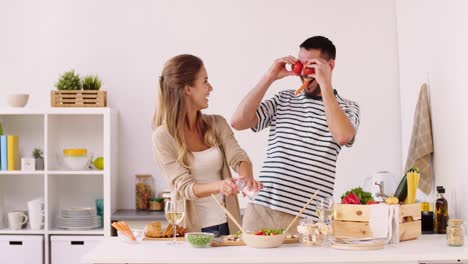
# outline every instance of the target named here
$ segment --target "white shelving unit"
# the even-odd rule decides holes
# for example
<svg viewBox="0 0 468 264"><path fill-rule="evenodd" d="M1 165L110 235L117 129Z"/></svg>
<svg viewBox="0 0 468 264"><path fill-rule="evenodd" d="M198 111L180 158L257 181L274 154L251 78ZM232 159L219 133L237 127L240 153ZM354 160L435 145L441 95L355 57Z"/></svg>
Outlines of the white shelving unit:
<svg viewBox="0 0 468 264"><path fill-rule="evenodd" d="M44 171L0 171L0 213L4 223L0 228L0 235L43 235L45 243L44 251L45 263L54 263L50 258L51 247L50 238L55 235L78 236L110 236L111 232L110 219L111 214L115 209L115 199L116 181L118 177L118 116L116 111L109 108L53 108L39 109L9 108L0 111L0 120L6 134L19 136L19 152L20 158L31 157L34 148L39 148L44 151L45 167ZM62 208L79 207L95 207L95 199L104 199L103 227L98 229L80 230L60 229L56 224L56 220ZM8 230L7 212L18 210L27 211L27 201L42 197L45 202L45 227L41 230L33 230L29 228L20 230ZM94 170L72 171L66 169L62 161L62 153L65 148L86 148L93 157L104 157L104 170Z"/></svg>

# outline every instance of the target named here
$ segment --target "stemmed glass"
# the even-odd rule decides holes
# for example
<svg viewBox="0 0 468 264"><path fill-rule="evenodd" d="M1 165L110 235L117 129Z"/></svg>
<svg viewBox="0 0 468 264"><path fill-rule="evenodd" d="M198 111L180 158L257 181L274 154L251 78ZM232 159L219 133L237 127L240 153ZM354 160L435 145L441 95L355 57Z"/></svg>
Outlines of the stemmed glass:
<svg viewBox="0 0 468 264"><path fill-rule="evenodd" d="M182 244L177 242L176 236L177 234L177 230L176 225L177 225L181 222L184 217L185 213L185 201L180 199L171 199L166 202L165 207L165 214L166 218L171 225L172 223L173 229L173 241L168 244L173 245L175 245Z"/></svg>

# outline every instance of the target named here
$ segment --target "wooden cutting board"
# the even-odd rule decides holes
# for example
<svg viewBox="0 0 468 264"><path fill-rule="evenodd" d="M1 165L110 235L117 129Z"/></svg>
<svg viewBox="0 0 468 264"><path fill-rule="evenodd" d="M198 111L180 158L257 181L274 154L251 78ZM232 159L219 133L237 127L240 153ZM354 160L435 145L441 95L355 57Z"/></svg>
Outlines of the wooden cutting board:
<svg viewBox="0 0 468 264"><path fill-rule="evenodd" d="M228 246L245 246L245 244L242 240L238 240L234 241L224 240L223 237L219 237L221 238L214 239L212 240L211 245L211 246L215 247ZM283 244L288 244L299 243L299 238L286 238L283 242Z"/></svg>
<svg viewBox="0 0 468 264"><path fill-rule="evenodd" d="M173 239L173 237L167 238L169 237L146 237L142 240L147 241L172 241ZM185 241L185 238L183 237L176 237L176 240L179 241Z"/></svg>
<svg viewBox="0 0 468 264"><path fill-rule="evenodd" d="M375 241L368 241L360 243L346 243L344 242L342 243L334 241L331 243L331 247L336 249L345 250L353 250L357 251L366 250L374 250L383 249L385 245L385 241L383 240L377 240Z"/></svg>

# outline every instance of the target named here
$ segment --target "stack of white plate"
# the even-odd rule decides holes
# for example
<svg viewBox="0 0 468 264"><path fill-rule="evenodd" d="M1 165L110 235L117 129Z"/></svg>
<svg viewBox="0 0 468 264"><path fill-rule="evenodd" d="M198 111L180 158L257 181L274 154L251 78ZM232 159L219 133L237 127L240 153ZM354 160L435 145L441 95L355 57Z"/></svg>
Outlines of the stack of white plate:
<svg viewBox="0 0 468 264"><path fill-rule="evenodd" d="M97 228L102 227L102 220L101 216L96 215L95 209L91 208L83 207L77 207L71 208L62 209L60 214L57 219L57 227L67 229L93 229Z"/></svg>

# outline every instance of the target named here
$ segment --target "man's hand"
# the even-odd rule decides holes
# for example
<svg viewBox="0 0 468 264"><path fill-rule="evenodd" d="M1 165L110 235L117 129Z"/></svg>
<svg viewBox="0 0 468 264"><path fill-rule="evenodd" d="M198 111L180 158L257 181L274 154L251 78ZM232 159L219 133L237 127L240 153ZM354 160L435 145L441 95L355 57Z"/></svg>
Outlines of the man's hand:
<svg viewBox="0 0 468 264"><path fill-rule="evenodd" d="M315 70L315 74L308 75L307 78L315 78L317 82L322 90L323 93L324 89L332 89L332 84L331 80L332 76L332 68L331 63L333 66L334 62L332 59L330 62L320 58L314 58L316 59L308 60L305 66L304 67L310 68L314 68Z"/></svg>
<svg viewBox="0 0 468 264"><path fill-rule="evenodd" d="M273 64L267 73L268 78L273 81L275 81L283 78L287 76L295 76L297 75L293 72L286 69L286 64L290 64L292 65L298 60L292 56L288 56L286 57L280 58L275 60Z"/></svg>

